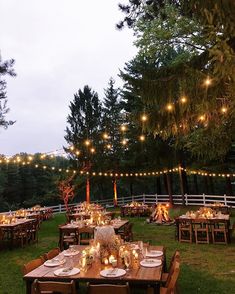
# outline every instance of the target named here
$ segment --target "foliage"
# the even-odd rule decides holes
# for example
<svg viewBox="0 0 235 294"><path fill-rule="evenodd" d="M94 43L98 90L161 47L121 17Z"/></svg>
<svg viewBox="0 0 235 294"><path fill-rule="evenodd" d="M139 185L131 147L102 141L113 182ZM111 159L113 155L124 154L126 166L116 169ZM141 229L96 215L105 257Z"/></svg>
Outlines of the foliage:
<svg viewBox="0 0 235 294"><path fill-rule="evenodd" d="M75 195L74 192L74 185L72 185L72 181L74 177L74 175L72 175L72 176L64 180L61 180L58 185L58 186L60 193L61 198L64 202L66 209L67 212L68 210L68 204L71 199L72 201Z"/></svg>
<svg viewBox="0 0 235 294"><path fill-rule="evenodd" d="M137 38L136 45L139 51L135 59L129 63L121 74L122 78L132 87L133 94L141 97L143 105L149 110L149 119L146 129L155 135L159 136L164 140L169 140L178 149L190 151L193 156L209 160L214 159L224 159L229 150L234 139L235 102L234 95L235 86L234 73L235 56L234 52L235 46L235 36L233 12L235 7L231 0L225 4L220 1L157 1L130 1L129 5L120 7L127 15L121 25L125 23L134 29ZM213 148L205 148L207 142L214 142ZM209 75L209 84L204 84ZM134 66L135 74L129 69ZM216 144L220 139L220 145Z"/></svg>
<svg viewBox="0 0 235 294"><path fill-rule="evenodd" d="M68 144L74 149L78 150L79 154L78 155L71 153L70 158L76 161L76 167L87 171L91 168L91 164L94 164L96 159L94 159L91 150L92 147L96 151L96 147L100 140L99 135L101 123L101 105L98 96L98 94L93 91L88 86L84 86L83 90L80 89L74 96L74 100L70 104L70 113L67 118L67 123L65 139ZM103 155L99 153L99 149L97 149L96 154L96 158ZM88 145L83 144L88 139ZM66 151L70 151L67 148ZM80 160L79 155L81 158Z"/></svg>
<svg viewBox="0 0 235 294"><path fill-rule="evenodd" d="M9 121L6 120L6 116L10 109L7 106L6 86L7 85L5 79L3 79L3 76L9 75L10 76L14 76L16 75L13 69L14 61L13 59L4 61L3 62L0 55L0 127L6 128L11 125L14 124L14 121L9 120Z"/></svg>

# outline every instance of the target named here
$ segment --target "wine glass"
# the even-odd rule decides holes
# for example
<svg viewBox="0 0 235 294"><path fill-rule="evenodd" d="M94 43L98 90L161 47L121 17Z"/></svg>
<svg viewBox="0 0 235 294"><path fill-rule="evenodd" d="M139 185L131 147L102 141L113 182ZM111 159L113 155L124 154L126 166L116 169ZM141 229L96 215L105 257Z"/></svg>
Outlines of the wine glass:
<svg viewBox="0 0 235 294"><path fill-rule="evenodd" d="M126 254L125 254L124 258L124 262L126 267L126 270L129 271L129 268L131 261L130 253Z"/></svg>

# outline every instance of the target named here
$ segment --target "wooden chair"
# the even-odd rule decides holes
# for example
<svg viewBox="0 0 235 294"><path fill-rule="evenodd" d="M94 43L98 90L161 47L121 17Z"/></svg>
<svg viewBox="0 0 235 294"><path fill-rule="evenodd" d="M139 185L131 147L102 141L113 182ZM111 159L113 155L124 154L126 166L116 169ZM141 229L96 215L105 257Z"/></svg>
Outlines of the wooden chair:
<svg viewBox="0 0 235 294"><path fill-rule="evenodd" d="M76 290L75 283L74 281L68 282L63 282L45 281L41 281L35 280L32 285L32 294L45 294L43 293L50 294L54 294L52 293L61 294L76 294Z"/></svg>
<svg viewBox="0 0 235 294"><path fill-rule="evenodd" d="M127 283L123 285L105 284L99 284L91 285L93 284L88 284L88 294L101 294L99 293L106 294L111 294L109 293L116 294L128 294L130 293L130 289L128 283Z"/></svg>
<svg viewBox="0 0 235 294"><path fill-rule="evenodd" d="M179 242L185 242L192 243L193 232L192 229L192 221L189 219L180 219L179 222Z"/></svg>
<svg viewBox="0 0 235 294"><path fill-rule="evenodd" d="M172 294L176 293L176 287L179 274L180 270L180 262L176 260L174 264L174 267L172 272L169 276L166 282L165 286L160 287L160 294Z"/></svg>
<svg viewBox="0 0 235 294"><path fill-rule="evenodd" d="M79 228L79 245L89 245L90 241L90 240L94 238L94 228L86 227L82 227L84 228Z"/></svg>
<svg viewBox="0 0 235 294"><path fill-rule="evenodd" d="M55 248L49 251L49 252L44 254L43 256L45 260L49 260L54 258L56 256L61 252L59 248Z"/></svg>
<svg viewBox="0 0 235 294"><path fill-rule="evenodd" d="M123 232L121 232L119 233L121 237L124 241L130 242L133 241L133 230L132 232L133 227L133 223L129 223L125 225L124 228Z"/></svg>
<svg viewBox="0 0 235 294"><path fill-rule="evenodd" d="M20 243L21 247L23 248L29 241L30 235L28 233L29 229L31 225L32 224L25 223L27 224L22 224L16 227L13 232L13 241L17 242L15 243Z"/></svg>
<svg viewBox="0 0 235 294"><path fill-rule="evenodd" d="M69 245L78 245L79 243L79 236L78 229L76 228L63 228L62 226L60 227L59 228L60 233L59 244L60 250L63 250L69 247Z"/></svg>
<svg viewBox="0 0 235 294"><path fill-rule="evenodd" d="M228 222L225 220L217 220L219 221L214 222L216 221L211 222L211 228L212 238L213 244L228 244L229 234Z"/></svg>
<svg viewBox="0 0 235 294"><path fill-rule="evenodd" d="M40 258L32 260L26 264L23 265L22 271L23 275L25 275L38 267L43 264L43 260Z"/></svg>
<svg viewBox="0 0 235 294"><path fill-rule="evenodd" d="M208 220L204 220L199 222L196 220L194 220L192 221L196 244L209 244L210 240L209 225L210 224Z"/></svg>
<svg viewBox="0 0 235 294"><path fill-rule="evenodd" d="M178 250L177 249L171 259L168 272L164 272L162 275L161 280L163 283L167 283L167 281L173 272L175 265L175 261L180 262L180 254Z"/></svg>

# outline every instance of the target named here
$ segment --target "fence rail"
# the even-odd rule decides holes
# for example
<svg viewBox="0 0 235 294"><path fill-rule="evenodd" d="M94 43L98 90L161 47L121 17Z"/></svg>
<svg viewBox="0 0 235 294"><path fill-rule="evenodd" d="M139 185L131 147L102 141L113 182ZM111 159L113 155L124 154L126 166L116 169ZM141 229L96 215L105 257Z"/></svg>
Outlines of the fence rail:
<svg viewBox="0 0 235 294"><path fill-rule="evenodd" d="M209 205L215 202L219 202L225 205L235 208L235 196L221 195L204 195L206 194L198 195L189 195L185 194L184 197L186 206L202 206ZM143 195L130 196L126 197L122 197L118 199L118 206L124 205L132 201L142 202L149 205L157 203L165 203L169 202L169 195L160 195L156 194L152 195L143 194ZM106 207L113 207L113 198L108 199L91 201L93 203L101 204ZM53 213L61 213L66 211L65 205L60 204L53 206L49 206L53 211ZM174 204L179 205L183 205L182 195L172 195L173 200ZM71 206L78 204L79 203L73 203L68 205ZM4 214L4 212L0 213L0 214Z"/></svg>

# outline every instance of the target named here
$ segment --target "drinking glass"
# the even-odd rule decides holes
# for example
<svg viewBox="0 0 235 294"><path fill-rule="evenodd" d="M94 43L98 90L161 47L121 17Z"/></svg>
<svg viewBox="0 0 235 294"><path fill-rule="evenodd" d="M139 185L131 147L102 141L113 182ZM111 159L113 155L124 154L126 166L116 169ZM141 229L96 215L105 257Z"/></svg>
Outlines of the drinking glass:
<svg viewBox="0 0 235 294"><path fill-rule="evenodd" d="M126 270L129 271L129 267L131 262L131 259L130 254L125 254L124 258L124 262L126 267Z"/></svg>

